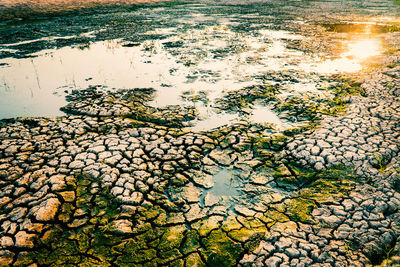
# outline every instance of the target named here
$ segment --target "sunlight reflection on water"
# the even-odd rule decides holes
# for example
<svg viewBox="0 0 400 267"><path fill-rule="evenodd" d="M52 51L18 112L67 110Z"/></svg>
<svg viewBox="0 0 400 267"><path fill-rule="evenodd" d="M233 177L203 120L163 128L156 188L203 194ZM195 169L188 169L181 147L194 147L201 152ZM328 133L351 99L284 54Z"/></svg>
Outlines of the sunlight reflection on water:
<svg viewBox="0 0 400 267"><path fill-rule="evenodd" d="M362 37L359 39L345 40L342 44L348 47L343 53L339 55L339 58L332 59L328 59L320 62L314 65L303 64L302 66L310 71L313 71L321 73L331 74L343 72L355 72L360 71L363 67L363 63L369 58L383 54L382 53L383 48L382 46L382 42L379 38L375 37L365 38L367 37Z"/></svg>
<svg viewBox="0 0 400 267"><path fill-rule="evenodd" d="M348 50L344 55L344 56L349 58L353 58L356 60L361 61L367 58L379 55L382 53L382 47L381 42L377 39L361 39L363 40L358 40L355 42L349 44L348 46Z"/></svg>
<svg viewBox="0 0 400 267"><path fill-rule="evenodd" d="M201 29L194 29L180 34L177 28L155 29L147 34L161 33L173 34L164 40L148 40L135 47L124 47L122 40L115 40L92 43L85 48L71 47L44 51L34 54L34 58L15 59L11 58L0 61L0 87L0 118L20 116L54 116L63 115L58 109L65 104L64 95L74 89L84 89L92 85L101 85L110 89L138 88L151 87L157 90L158 96L150 104L157 107L169 105L188 105L181 98L182 92L190 90L206 92L209 101L208 108L199 108L200 119L194 129L205 130L231 123L237 119L238 115L218 114L212 110L214 101L228 92L261 83L253 77L263 75L268 71L284 72L289 71L310 73L328 74L359 71L367 58L382 53L382 42L375 35L369 38L367 33L343 40L344 52L338 57L331 59L322 59L295 49L288 48L286 40L302 40L303 36L286 31L261 29L255 34L244 35L235 33L225 25L207 26ZM264 122L282 124L274 112L265 107L258 107L253 112L252 119L257 122ZM291 91L316 91L317 81L305 79L306 86L299 86L299 82L283 82L287 94ZM14 45L8 45L2 49L11 49ZM270 83L276 82L271 78Z"/></svg>

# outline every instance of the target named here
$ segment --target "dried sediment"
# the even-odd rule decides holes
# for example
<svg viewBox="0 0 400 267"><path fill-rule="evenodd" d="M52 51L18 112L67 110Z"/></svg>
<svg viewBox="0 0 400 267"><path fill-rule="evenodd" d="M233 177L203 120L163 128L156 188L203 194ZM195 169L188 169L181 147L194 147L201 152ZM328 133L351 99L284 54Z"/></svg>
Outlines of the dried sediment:
<svg viewBox="0 0 400 267"><path fill-rule="evenodd" d="M21 266L79 264L104 265L204 265L333 266L363 266L369 263L378 264L399 253L399 173L398 114L400 105L396 97L400 87L399 68L393 67L374 72L361 83L366 95L351 97L347 113L336 117L321 115L321 125L300 134L280 132L270 125L262 125L244 121L208 132L195 132L181 127L196 117L196 110L171 107L156 109L145 105L152 96L152 89L139 89L109 93L91 89L70 95L71 103L63 110L75 114L55 119L31 118L3 121L0 130L0 226L1 264ZM217 183L214 178L222 172L228 173L227 181L238 182L235 191L219 195L213 191Z"/></svg>
<svg viewBox="0 0 400 267"><path fill-rule="evenodd" d="M396 263L397 258L390 260L391 256L398 255L399 243L397 226L399 222L397 207L399 203L398 183L399 179L399 119L400 103L397 97L400 81L398 77L398 68L392 67L377 71L365 78L361 86L365 91L365 96L353 97L344 116L330 117L324 117L321 124L314 131L296 137L287 144L282 156L289 162L315 169L324 169L339 165L352 167L360 180L347 196L342 196L312 210L313 219L322 223L322 228L302 228L303 235L300 239L292 233L288 234L287 247L283 249L273 243L282 239L286 240L282 231L258 248L261 251L266 251L265 255L254 253L248 256L252 260L261 263L276 265L281 264L302 264L308 265L314 263L342 266L353 265L364 266L366 262L365 255L374 265L386 260L385 264ZM315 245L309 254L305 253L293 262L289 254L302 248L304 240ZM361 253L361 257L355 262L350 261L360 256L356 251ZM337 177L343 179L343 174Z"/></svg>

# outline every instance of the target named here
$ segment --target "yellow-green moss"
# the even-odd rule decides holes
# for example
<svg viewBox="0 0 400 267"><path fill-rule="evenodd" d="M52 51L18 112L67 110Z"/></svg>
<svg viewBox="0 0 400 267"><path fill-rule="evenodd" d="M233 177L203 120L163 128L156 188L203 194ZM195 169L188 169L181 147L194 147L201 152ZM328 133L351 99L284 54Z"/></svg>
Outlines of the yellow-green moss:
<svg viewBox="0 0 400 267"><path fill-rule="evenodd" d="M73 228L67 228L73 221L75 210L73 203L63 203L58 217L65 222L58 225L54 225L30 254L30 259L38 264L47 266L66 265L99 266L110 266L114 264L124 266L130 265L143 266L167 265L172 266L204 266L234 266L240 255L245 252L255 248L259 242L260 238L267 230L262 221L244 218L239 222L233 218L221 222L218 216L191 224L192 229L183 223L178 225L167 225L169 213L160 206L156 205L137 208L134 213L123 213L119 209L119 205L106 189L93 194L88 189L94 181L90 176L78 175L74 181L70 181L70 186L76 185L74 190L76 198L75 203L90 216L85 223ZM118 232L118 221L122 213L123 220L129 220L132 224L132 232L128 233Z"/></svg>
<svg viewBox="0 0 400 267"><path fill-rule="evenodd" d="M202 260L200 256L196 253L192 253L194 254L190 254L186 259L186 266L197 267L205 267L206 265Z"/></svg>
<svg viewBox="0 0 400 267"><path fill-rule="evenodd" d="M301 174L310 179L315 180L306 188L302 189L294 199L292 199L288 205L288 214L292 220L304 222L313 222L311 214L312 210L320 204L333 202L332 201L339 197L348 195L350 191L354 188L357 178L353 170L344 166L336 166L321 172L311 171L307 176L305 170L301 170Z"/></svg>
<svg viewBox="0 0 400 267"><path fill-rule="evenodd" d="M203 253L205 260L206 258L208 266L236 266L236 261L243 250L240 243L235 242L227 236L227 234L221 231L213 231L208 237L203 240L204 245L206 249Z"/></svg>
<svg viewBox="0 0 400 267"><path fill-rule="evenodd" d="M288 214L291 218L292 220L296 221L305 222L309 222L307 223L313 222L311 214L313 208L317 207L315 203L312 199L304 199L300 197L299 198L293 199L289 204L287 208L288 210Z"/></svg>

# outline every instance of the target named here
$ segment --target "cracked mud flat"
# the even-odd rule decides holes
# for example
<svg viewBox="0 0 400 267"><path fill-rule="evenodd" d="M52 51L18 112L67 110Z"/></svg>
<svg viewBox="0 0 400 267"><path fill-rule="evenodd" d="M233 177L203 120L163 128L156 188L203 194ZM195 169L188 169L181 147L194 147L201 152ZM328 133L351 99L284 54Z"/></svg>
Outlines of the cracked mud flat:
<svg viewBox="0 0 400 267"><path fill-rule="evenodd" d="M60 265L97 266L335 266L399 265L400 252L400 157L400 100L400 46L397 24L388 22L387 9L378 2L372 2L364 8L372 13L354 15L351 2L346 12L320 17L314 14L323 3L301 7L306 18L299 19L297 3L283 5L278 2L243 5L177 3L133 6L128 11L115 8L106 16L88 12L79 19L94 23L81 27L75 14L27 22L23 26L40 30L27 33L17 21L6 21L2 29L2 63L0 77L4 77L3 99L12 99L24 85L32 86L30 93L57 94L54 110L60 109L67 114L56 118L30 117L1 120L0 128L0 265L5 266L51 266ZM120 62L119 51L136 51L136 68L130 72L142 78L111 77L112 68L107 69L101 78L95 70L70 80L65 72L50 81L40 74L41 63L70 51L84 57L92 49L104 55L105 43ZM29 66L28 76L37 73L24 84L13 83L11 72L27 62ZM150 69L163 61L166 73L157 78L141 70ZM377 56L364 61L366 54L357 54L360 40L371 45L366 52ZM11 115L1 114L3 118L23 115L16 108ZM59 116L58 110L45 115L39 109L38 116ZM67 31L55 23L74 25ZM280 11L280 22L269 16ZM363 22L349 25L348 20ZM105 66L100 62L90 67ZM43 28L49 32L43 37Z"/></svg>

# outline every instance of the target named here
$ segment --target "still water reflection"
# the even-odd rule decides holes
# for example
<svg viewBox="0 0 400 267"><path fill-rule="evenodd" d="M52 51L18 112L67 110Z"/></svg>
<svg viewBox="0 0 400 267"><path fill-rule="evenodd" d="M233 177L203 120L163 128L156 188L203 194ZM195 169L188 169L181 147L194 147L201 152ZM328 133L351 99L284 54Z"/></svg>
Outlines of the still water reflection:
<svg viewBox="0 0 400 267"><path fill-rule="evenodd" d="M64 96L73 89L84 89L92 85L100 85L107 89L136 88L151 87L156 89L158 93L151 106L188 105L181 97L184 91L205 92L208 103L199 109L201 120L194 125L195 129L204 130L230 123L240 118L236 115L216 114L213 109L215 100L230 91L261 83L277 83L274 79L260 81L254 78L265 75L269 70L280 74L289 71L303 74L303 81L283 81L282 86L287 90L282 94L291 94L297 89L305 91L314 91L323 85L318 75L346 72L354 72L360 70L364 61L370 57L380 55L383 51L381 37L368 31L355 34L349 33L341 40L344 51L332 58L306 53L288 46L287 40L303 40L302 35L280 30L264 29L252 31L246 35L235 32L229 29L233 22L220 17L221 23L216 21L217 26L208 26L182 31L179 27L164 29L156 29L147 34L161 33L170 36L162 40L158 39L144 41L135 46L125 46L122 40L95 42L83 47L67 47L56 50L45 50L22 59L8 58L0 60L0 119L19 116L58 116L63 114L58 109L65 104ZM284 124L268 107L254 107L251 117L254 121L279 124ZM9 44L2 49L12 49L13 45ZM220 123L209 123L213 120Z"/></svg>

